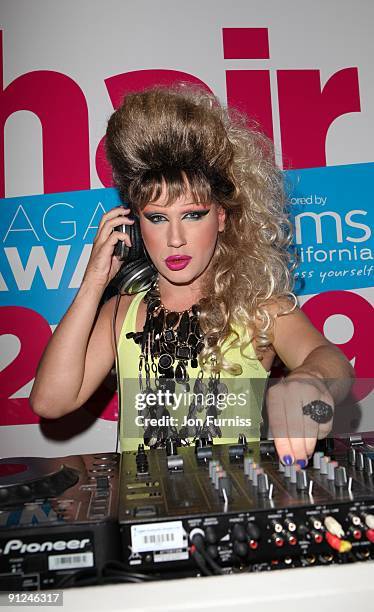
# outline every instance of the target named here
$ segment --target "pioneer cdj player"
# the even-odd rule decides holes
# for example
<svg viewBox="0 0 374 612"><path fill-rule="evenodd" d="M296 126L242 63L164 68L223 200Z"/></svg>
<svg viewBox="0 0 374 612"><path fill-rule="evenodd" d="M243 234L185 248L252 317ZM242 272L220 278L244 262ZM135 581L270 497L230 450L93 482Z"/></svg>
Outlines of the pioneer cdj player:
<svg viewBox="0 0 374 612"><path fill-rule="evenodd" d="M236 445L210 445L204 440L197 440L196 446L179 447L170 439L164 449L145 450L141 444L136 452L97 454L48 459L38 458L12 458L0 460L0 590L32 590L121 581L136 582L143 580L266 570L335 563L346 563L374 559L374 447L357 440L348 446L338 442L331 448L315 452L307 468L284 466L277 461L272 443L249 444L242 435Z"/></svg>
<svg viewBox="0 0 374 612"><path fill-rule="evenodd" d="M96 454L58 458L12 458L0 460L0 590L18 590L55 589L69 584L70 578L83 570L97 574L107 562L120 559L117 516L118 500L118 476L119 454Z"/></svg>

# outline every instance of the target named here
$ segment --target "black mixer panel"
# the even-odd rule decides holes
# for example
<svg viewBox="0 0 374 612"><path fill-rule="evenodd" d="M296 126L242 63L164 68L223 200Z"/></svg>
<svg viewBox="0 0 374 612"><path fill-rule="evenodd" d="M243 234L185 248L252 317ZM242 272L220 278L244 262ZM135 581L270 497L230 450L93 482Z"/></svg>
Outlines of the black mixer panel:
<svg viewBox="0 0 374 612"><path fill-rule="evenodd" d="M119 560L117 509L118 503L118 476L119 454L98 454L92 455L71 456L59 458L9 458L0 460L0 590L20 590L53 589L69 585L70 578L80 571L98 571L110 560Z"/></svg>
<svg viewBox="0 0 374 612"><path fill-rule="evenodd" d="M315 453L307 469L302 469L298 465L284 466L269 454L261 454L259 445L249 447L244 444L177 448L172 445L166 450L145 451L141 446L137 453L123 452L121 462L119 517L125 562L134 571L169 571L196 566L196 550L213 571L216 565L224 568L258 570L370 559L374 557L374 449L361 445L347 449L343 447L328 456L320 451Z"/></svg>
<svg viewBox="0 0 374 612"><path fill-rule="evenodd" d="M144 450L141 444L136 452L114 453L70 456L59 458L12 458L0 460L0 590L22 590L53 589L100 582L126 581L253 571L374 559L374 448L364 443L315 452L307 468L303 469L297 465L285 466L278 462L270 444L248 446L242 436L235 445L210 445L204 440L198 440L195 447L177 447L174 441L168 441L165 449Z"/></svg>

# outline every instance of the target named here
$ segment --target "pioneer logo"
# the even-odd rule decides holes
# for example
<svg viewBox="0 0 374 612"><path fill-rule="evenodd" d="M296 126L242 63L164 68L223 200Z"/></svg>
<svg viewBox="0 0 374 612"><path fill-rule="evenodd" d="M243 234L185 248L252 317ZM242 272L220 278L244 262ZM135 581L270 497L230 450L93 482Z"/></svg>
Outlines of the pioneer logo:
<svg viewBox="0 0 374 612"><path fill-rule="evenodd" d="M87 538L81 539L83 540L74 539L67 541L64 540L37 542L24 543L21 539L13 539L8 541L5 545L3 552L4 555L14 552L19 553L36 553L48 551L55 551L76 550L85 548L91 541Z"/></svg>

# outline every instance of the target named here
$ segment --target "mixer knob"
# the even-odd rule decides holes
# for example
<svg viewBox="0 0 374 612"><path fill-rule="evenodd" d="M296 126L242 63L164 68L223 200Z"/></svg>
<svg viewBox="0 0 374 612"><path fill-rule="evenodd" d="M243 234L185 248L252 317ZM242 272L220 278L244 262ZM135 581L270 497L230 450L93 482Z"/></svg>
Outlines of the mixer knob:
<svg viewBox="0 0 374 612"><path fill-rule="evenodd" d="M218 549L216 545L212 544L211 544L207 546L207 551L211 558L216 559L218 558Z"/></svg>
<svg viewBox="0 0 374 612"><path fill-rule="evenodd" d="M235 541L233 545L233 549L234 553L240 557L246 557L248 553L248 547L247 543L239 541Z"/></svg>
<svg viewBox="0 0 374 612"><path fill-rule="evenodd" d="M286 478L290 478L291 474L291 466L289 465L285 465L284 475Z"/></svg>
<svg viewBox="0 0 374 612"><path fill-rule="evenodd" d="M364 470L364 457L363 453L359 452L356 452L356 468L359 470Z"/></svg>
<svg viewBox="0 0 374 612"><path fill-rule="evenodd" d="M219 462L216 460L210 460L208 464L209 474L210 479L212 480L213 478L214 473Z"/></svg>
<svg viewBox="0 0 374 612"><path fill-rule="evenodd" d="M264 472L263 468L258 467L254 470L253 474L253 478L252 480L253 486L257 487L258 485L258 480L259 476L263 474Z"/></svg>
<svg viewBox="0 0 374 612"><path fill-rule="evenodd" d="M261 473L263 474L259 474L257 479L258 491L261 494L266 494L269 490L269 486L268 477L266 473Z"/></svg>
<svg viewBox="0 0 374 612"><path fill-rule="evenodd" d="M243 524L236 523L238 524L235 524L232 531L232 535L233 539L239 541L244 542L248 539L246 531Z"/></svg>
<svg viewBox="0 0 374 612"><path fill-rule="evenodd" d="M350 464L350 465L354 466L356 462L356 452L355 448L351 447L348 451L348 461Z"/></svg>
<svg viewBox="0 0 374 612"><path fill-rule="evenodd" d="M247 531L248 535L251 540L259 540L261 536L261 532L259 528L255 523L249 522L247 525Z"/></svg>
<svg viewBox="0 0 374 612"><path fill-rule="evenodd" d="M297 471L301 469L299 465L291 465L290 468L290 482L294 484L296 483L297 477Z"/></svg>
<svg viewBox="0 0 374 612"><path fill-rule="evenodd" d="M250 466L253 462L253 460L251 457L247 457L247 455L244 459L244 466L243 464L244 474L247 476L249 476L250 470Z"/></svg>
<svg viewBox="0 0 374 612"><path fill-rule="evenodd" d="M213 527L212 526L208 526L205 530L205 537L206 541L210 544L215 544L217 541L217 535Z"/></svg>
<svg viewBox="0 0 374 612"><path fill-rule="evenodd" d="M221 498L225 500L229 497L231 496L231 482L229 478L230 477L224 476L219 479L219 493Z"/></svg>
<svg viewBox="0 0 374 612"><path fill-rule="evenodd" d="M313 458L313 468L316 469L320 469L321 459L324 455L324 453L320 451L318 451L314 453Z"/></svg>
<svg viewBox="0 0 374 612"><path fill-rule="evenodd" d="M252 462L249 466L249 472L248 476L249 480L253 481L254 475L255 472L258 466L257 465L255 462Z"/></svg>
<svg viewBox="0 0 374 612"><path fill-rule="evenodd" d="M338 462L336 461L330 461L327 466L327 479L330 480L335 480L335 470L338 466Z"/></svg>
<svg viewBox="0 0 374 612"><path fill-rule="evenodd" d="M284 464L280 461L279 462L279 468L278 466L279 472L283 473L285 472L285 468Z"/></svg>
<svg viewBox="0 0 374 612"><path fill-rule="evenodd" d="M296 488L299 490L303 490L307 489L308 483L307 473L303 470L299 470L297 473L296 478Z"/></svg>
<svg viewBox="0 0 374 612"><path fill-rule="evenodd" d="M364 462L364 468L368 475L373 475L374 469L374 463L372 458L371 458L367 455L365 455Z"/></svg>
<svg viewBox="0 0 374 612"><path fill-rule="evenodd" d="M330 461L330 457L326 456L322 456L324 457L321 457L320 466L320 473L324 475L327 475L328 464Z"/></svg>
<svg viewBox="0 0 374 612"><path fill-rule="evenodd" d="M225 500L224 490L226 493L227 499L231 494L231 481L229 477L226 473L227 472L222 472L222 473L219 478L218 486L220 497L224 498Z"/></svg>
<svg viewBox="0 0 374 612"><path fill-rule="evenodd" d="M346 469L344 466L340 466L335 469L335 485L338 487L343 487L347 485L347 480Z"/></svg>
<svg viewBox="0 0 374 612"><path fill-rule="evenodd" d="M213 483L216 490L220 489L219 488L219 481L221 477L222 476L226 475L226 473L219 464L218 466L217 464L215 471L213 475Z"/></svg>
<svg viewBox="0 0 374 612"><path fill-rule="evenodd" d="M373 514L363 513L363 518L366 525L370 530L374 530L374 516Z"/></svg>

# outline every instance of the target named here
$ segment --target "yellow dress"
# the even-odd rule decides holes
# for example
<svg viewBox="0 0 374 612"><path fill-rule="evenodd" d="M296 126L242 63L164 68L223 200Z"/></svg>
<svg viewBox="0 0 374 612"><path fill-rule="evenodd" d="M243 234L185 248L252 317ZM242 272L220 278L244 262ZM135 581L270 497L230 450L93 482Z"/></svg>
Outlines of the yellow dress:
<svg viewBox="0 0 374 612"><path fill-rule="evenodd" d="M268 377L268 373L259 361L251 343L242 356L239 348L230 348L225 354L226 360L242 365L242 375L233 376L223 371L219 378L222 385L219 398L217 418L213 419L215 428L222 436L214 438L214 443L232 443L237 441L239 433L243 433L250 441L258 440L260 436L261 413L264 393ZM136 294L129 307L124 320L118 342L118 367L121 403L120 410L120 439L121 451L136 450L139 443L143 443L144 423L148 416L147 405L157 404L159 398L155 385L151 384L154 394L144 396L139 386L139 368L140 346L131 338L126 338L127 333L136 331L137 308L147 291ZM166 407L170 416L169 422L164 420L158 424L171 424L179 430L193 421L187 421L191 402L195 402L194 421L200 425L207 417L198 394L199 387L194 385L199 369L192 369L189 365L187 371L190 378L190 390L183 389L181 385L176 385L175 397ZM209 393L204 395L205 409L210 400ZM206 386L208 384L209 374L205 374L203 380ZM145 375L143 367L142 378L145 388ZM154 376L151 371L151 382L154 382ZM230 339L223 346L223 352Z"/></svg>

